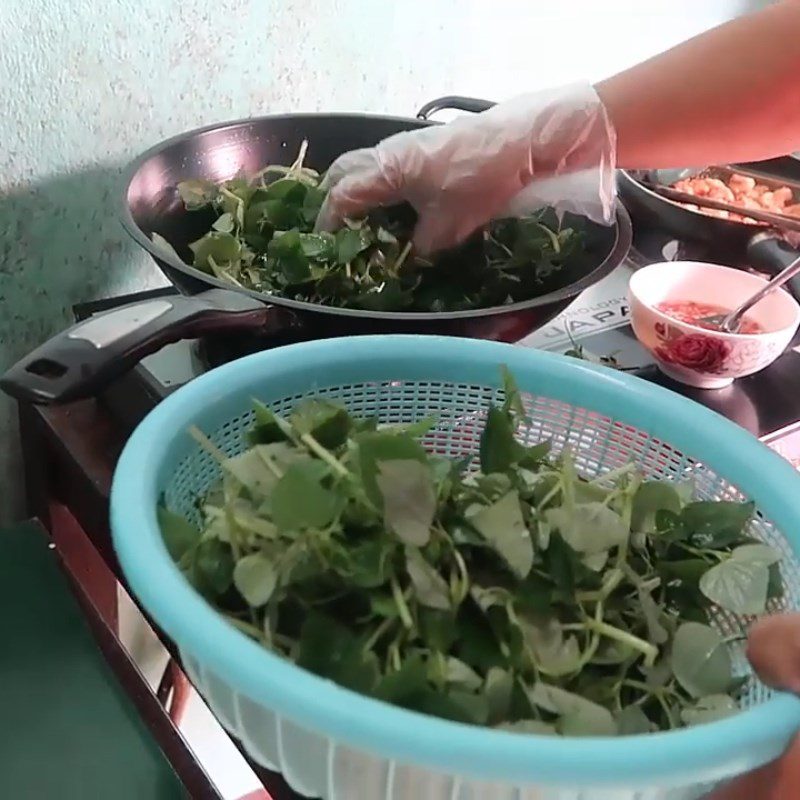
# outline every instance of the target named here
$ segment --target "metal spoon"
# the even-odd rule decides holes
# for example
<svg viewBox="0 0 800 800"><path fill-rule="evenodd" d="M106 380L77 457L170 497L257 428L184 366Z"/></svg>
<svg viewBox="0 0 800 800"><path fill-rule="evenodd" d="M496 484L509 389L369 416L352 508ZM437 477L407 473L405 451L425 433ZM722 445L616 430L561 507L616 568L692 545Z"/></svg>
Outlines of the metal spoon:
<svg viewBox="0 0 800 800"><path fill-rule="evenodd" d="M720 314L703 317L699 321L717 327L720 331L730 333L738 333L744 314L765 297L786 283L800 272L800 256L774 277L757 292L732 311L726 314Z"/></svg>

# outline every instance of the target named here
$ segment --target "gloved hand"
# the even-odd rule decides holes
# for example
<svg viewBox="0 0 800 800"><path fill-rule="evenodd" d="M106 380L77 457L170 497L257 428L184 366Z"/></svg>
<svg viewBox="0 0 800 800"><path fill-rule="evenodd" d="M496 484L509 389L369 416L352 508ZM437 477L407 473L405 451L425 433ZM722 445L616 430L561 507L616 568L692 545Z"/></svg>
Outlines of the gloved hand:
<svg viewBox="0 0 800 800"><path fill-rule="evenodd" d="M453 246L494 218L520 216L546 205L581 214L607 224L612 221L615 192L615 135L602 104L591 85L578 85L524 95L479 114L462 117L450 123L397 134L373 147L345 153L330 167L322 187L331 189L317 221L317 229L333 230L347 217L356 217L376 207L408 201L419 214L414 239L415 250L423 254Z"/></svg>

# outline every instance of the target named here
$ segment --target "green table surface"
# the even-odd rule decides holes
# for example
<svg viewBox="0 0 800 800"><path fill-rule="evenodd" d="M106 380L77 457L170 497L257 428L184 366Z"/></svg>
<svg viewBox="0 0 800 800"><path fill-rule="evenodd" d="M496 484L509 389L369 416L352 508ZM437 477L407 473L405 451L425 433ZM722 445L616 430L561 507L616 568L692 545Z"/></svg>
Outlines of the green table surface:
<svg viewBox="0 0 800 800"><path fill-rule="evenodd" d="M168 800L187 797L182 785L102 656L43 530L37 523L28 522L0 531L0 745L0 798L27 800Z"/></svg>

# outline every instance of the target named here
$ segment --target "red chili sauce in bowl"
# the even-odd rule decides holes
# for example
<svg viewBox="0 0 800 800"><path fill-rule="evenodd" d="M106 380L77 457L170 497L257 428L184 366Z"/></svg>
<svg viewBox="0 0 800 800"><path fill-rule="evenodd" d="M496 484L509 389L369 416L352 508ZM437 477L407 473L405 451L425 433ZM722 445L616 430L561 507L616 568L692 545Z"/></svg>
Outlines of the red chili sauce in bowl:
<svg viewBox="0 0 800 800"><path fill-rule="evenodd" d="M678 321L693 325L697 327L709 330L720 330L714 324L703 322L703 318L728 313L732 310L725 307L713 304L690 301L670 301L660 303L655 306L656 310ZM760 334L765 332L764 327L745 315L740 324L739 334Z"/></svg>

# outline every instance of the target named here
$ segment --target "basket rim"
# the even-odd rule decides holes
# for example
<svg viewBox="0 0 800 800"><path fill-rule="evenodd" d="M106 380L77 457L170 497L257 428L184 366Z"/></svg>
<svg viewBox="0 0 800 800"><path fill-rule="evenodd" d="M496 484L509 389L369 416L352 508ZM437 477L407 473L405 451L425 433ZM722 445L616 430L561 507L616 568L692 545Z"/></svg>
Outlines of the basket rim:
<svg viewBox="0 0 800 800"><path fill-rule="evenodd" d="M110 510L114 546L130 586L143 605L178 646L239 693L302 726L377 756L486 780L577 786L686 784L722 779L758 766L777 756L800 727L800 699L782 693L724 720L677 731L625 737L575 739L518 734L465 725L419 714L353 692L303 670L258 644L226 622L185 580L163 545L156 515L158 466L166 460L177 438L212 406L265 380L264 375L286 373L311 376L309 388L327 371L379 362L378 370L437 375L444 380L500 387L499 364L508 365L523 391L568 402L632 425L694 456L702 450L703 462L736 486L749 486L751 474L762 478L748 494L782 533L796 555L800 549L800 506L791 499L800 495L800 474L782 458L737 425L701 405L634 376L562 356L500 343L438 336L384 335L313 341L257 353L217 368L183 386L159 404L137 427L123 451L114 474Z"/></svg>

